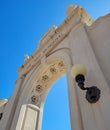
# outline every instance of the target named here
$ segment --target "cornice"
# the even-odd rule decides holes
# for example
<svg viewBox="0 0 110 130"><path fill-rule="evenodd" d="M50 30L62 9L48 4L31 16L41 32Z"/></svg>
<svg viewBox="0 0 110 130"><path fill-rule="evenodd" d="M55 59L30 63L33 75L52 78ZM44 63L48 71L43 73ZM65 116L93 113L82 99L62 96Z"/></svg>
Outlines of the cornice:
<svg viewBox="0 0 110 130"><path fill-rule="evenodd" d="M63 22L57 29L57 27L53 27L52 26L53 30L51 33L51 29L41 38L38 50L27 60L26 61L18 70L19 77L21 75L26 75L33 67L38 65L40 64L43 57L48 55L54 48L60 44L60 43L69 33L74 27L81 23L84 24L85 24L89 26L93 23L92 22L91 18L88 15L83 8L79 7L76 7L67 17ZM44 41L44 43L40 43L43 41Z"/></svg>
<svg viewBox="0 0 110 130"><path fill-rule="evenodd" d="M98 27L102 22L106 21L106 19L110 18L110 14L107 14L107 15L99 17L91 26L87 27L88 30L92 30Z"/></svg>

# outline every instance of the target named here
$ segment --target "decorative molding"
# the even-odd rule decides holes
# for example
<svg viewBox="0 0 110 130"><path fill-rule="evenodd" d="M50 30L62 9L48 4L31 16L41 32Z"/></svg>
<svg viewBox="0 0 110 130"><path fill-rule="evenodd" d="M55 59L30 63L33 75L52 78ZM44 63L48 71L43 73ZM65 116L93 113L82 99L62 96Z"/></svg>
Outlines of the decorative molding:
<svg viewBox="0 0 110 130"><path fill-rule="evenodd" d="M107 15L100 17L90 26L86 26L86 27L88 30L92 30L96 28L98 26L105 21L106 21L106 19L110 17L110 14L107 14Z"/></svg>
<svg viewBox="0 0 110 130"><path fill-rule="evenodd" d="M52 37L56 32L57 26L52 26L44 35L40 40L39 43L39 47L43 45L51 38L52 38Z"/></svg>
<svg viewBox="0 0 110 130"><path fill-rule="evenodd" d="M41 63L41 59L54 49L69 33L72 29L80 23L87 24L87 25L91 25L92 23L92 21L85 11L80 7L76 7L73 12L73 13L70 14L58 28L56 27L54 27L47 32L43 37L42 39L41 37L40 43L42 42L43 45L40 45L37 51L31 56L30 57L18 70L19 75L25 74L26 75L32 68L33 70L33 67L37 64Z"/></svg>

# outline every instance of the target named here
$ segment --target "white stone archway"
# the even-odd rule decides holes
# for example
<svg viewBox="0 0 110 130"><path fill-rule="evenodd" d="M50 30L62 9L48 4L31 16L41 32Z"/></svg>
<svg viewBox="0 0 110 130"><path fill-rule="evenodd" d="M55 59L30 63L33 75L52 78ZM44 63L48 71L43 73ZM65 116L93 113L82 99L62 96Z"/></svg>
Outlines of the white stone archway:
<svg viewBox="0 0 110 130"><path fill-rule="evenodd" d="M57 50L46 58L45 63L44 61L38 71L38 69L34 69L33 74L31 74L31 81L28 81L28 79L26 79L27 81L23 82L28 84L25 84L25 88L23 88L22 93L19 100L17 109L16 110L15 118L18 117L20 111L26 110L26 105L24 108L24 104L30 104L30 103L35 105L39 108L40 112L39 119L38 119L39 121L40 122L35 124L39 124L38 128L35 129L40 129L41 127L43 107L44 105L45 99L47 95L49 90L54 82L66 73L66 68L71 67L72 65L70 66L71 62L70 55L70 50L66 48L61 48L63 49ZM18 124L19 125L17 125L18 129L23 128L25 127L23 126L21 127L20 125L18 121ZM14 119L12 127L13 130L14 126L13 126L17 121L17 120ZM21 110L21 106L23 105L23 110ZM21 117L22 119L23 117L22 115L19 120L21 121ZM33 102L33 97L35 98ZM72 69L68 69L69 71ZM24 124L20 124L22 125L26 125ZM31 114L30 117L31 119ZM25 115L24 118L25 120ZM22 114L23 115L23 111ZM22 122L24 122L23 120ZM62 54L64 55L61 55ZM69 73L70 75L70 72ZM25 111L24 112L25 114Z"/></svg>
<svg viewBox="0 0 110 130"><path fill-rule="evenodd" d="M14 92L12 96L6 105L3 109L3 116L0 122L0 130L41 130L43 108L44 102L50 88L55 81L65 73L67 76L68 86L69 104L70 108L71 128L73 130L110 130L110 89L109 85L110 81L110 71L109 67L110 63L109 61L110 51L110 36L109 38L110 30L110 25L109 27L110 19L110 15L101 18L94 23L84 10L80 7L71 6L67 10L67 17L61 25L60 27L52 27L43 37L40 41L38 50L30 57L26 56L25 63L20 67L18 71L19 75ZM82 64L86 67L87 71L86 80L85 84L89 87L92 86L96 86L100 89L101 93L100 98L97 102L92 104L88 102L85 98L85 92L80 89L71 75L71 67L75 64Z"/></svg>

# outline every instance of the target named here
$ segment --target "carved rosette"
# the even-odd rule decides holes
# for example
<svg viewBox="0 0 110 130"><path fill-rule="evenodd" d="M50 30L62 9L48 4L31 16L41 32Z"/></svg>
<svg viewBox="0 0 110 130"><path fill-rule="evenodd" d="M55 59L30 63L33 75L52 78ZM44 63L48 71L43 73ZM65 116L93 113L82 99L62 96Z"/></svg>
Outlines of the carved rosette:
<svg viewBox="0 0 110 130"><path fill-rule="evenodd" d="M31 100L33 103L37 102L37 99L35 95L34 94L31 98Z"/></svg>
<svg viewBox="0 0 110 130"><path fill-rule="evenodd" d="M35 89L36 92L40 93L42 90L42 86L41 85L37 85Z"/></svg>
<svg viewBox="0 0 110 130"><path fill-rule="evenodd" d="M59 68L60 67L64 67L64 62L62 61L58 63Z"/></svg>
<svg viewBox="0 0 110 130"><path fill-rule="evenodd" d="M57 69L55 67L51 67L53 68L50 68L50 72L53 74L57 73Z"/></svg>
<svg viewBox="0 0 110 130"><path fill-rule="evenodd" d="M42 96L32 95L31 98L31 103L38 106L40 105L41 97Z"/></svg>
<svg viewBox="0 0 110 130"><path fill-rule="evenodd" d="M63 61L60 61L58 64L59 71L61 72L65 71L65 66Z"/></svg>
<svg viewBox="0 0 110 130"><path fill-rule="evenodd" d="M42 80L43 82L48 81L49 77L47 75L43 75L42 78Z"/></svg>

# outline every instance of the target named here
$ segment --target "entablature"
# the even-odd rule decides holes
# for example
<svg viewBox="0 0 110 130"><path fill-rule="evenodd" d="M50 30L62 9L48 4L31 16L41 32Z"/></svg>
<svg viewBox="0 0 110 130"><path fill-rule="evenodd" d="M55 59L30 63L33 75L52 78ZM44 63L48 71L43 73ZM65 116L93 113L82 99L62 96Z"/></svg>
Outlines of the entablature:
<svg viewBox="0 0 110 130"><path fill-rule="evenodd" d="M83 8L79 7L73 8L72 6L71 6L67 8L72 8L74 9L70 9L71 11L71 12L64 21L59 27L54 26L45 34L44 35L39 42L39 47L37 51L31 56L29 58L18 70L19 76L24 75L25 75L35 66L39 65L41 62L42 58L48 56L48 55L51 51L55 49L55 47L59 45L62 40L64 40L64 38L68 36L69 32L75 27L80 24L80 23L85 24L88 26L92 24L92 20L91 19L88 15Z"/></svg>

